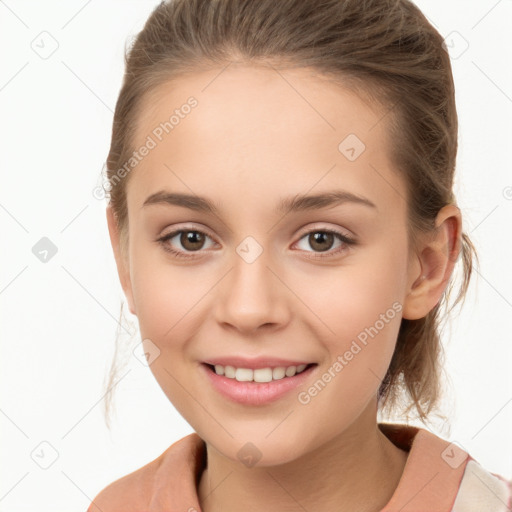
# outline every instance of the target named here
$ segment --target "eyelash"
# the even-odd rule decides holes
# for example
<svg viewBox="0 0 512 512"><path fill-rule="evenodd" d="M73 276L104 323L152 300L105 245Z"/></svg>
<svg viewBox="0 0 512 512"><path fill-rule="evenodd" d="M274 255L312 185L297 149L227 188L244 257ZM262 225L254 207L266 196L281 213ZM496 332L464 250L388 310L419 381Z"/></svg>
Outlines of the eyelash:
<svg viewBox="0 0 512 512"><path fill-rule="evenodd" d="M322 259L332 257L346 250L351 246L356 245L356 241L344 234L336 230L330 229L313 229L303 234L299 239L300 240L313 233L326 233L335 235L335 236L348 247L341 246L332 252L327 251L324 253L313 252L314 256L307 256L308 258L315 259ZM191 254L176 250L169 246L166 242L181 233L188 232L199 233L211 238L207 233L197 229L180 229L167 234L157 239L165 251L171 253L174 257L186 259L196 258L194 252L201 252L201 250L191 252ZM329 254L326 256L322 255L324 254Z"/></svg>

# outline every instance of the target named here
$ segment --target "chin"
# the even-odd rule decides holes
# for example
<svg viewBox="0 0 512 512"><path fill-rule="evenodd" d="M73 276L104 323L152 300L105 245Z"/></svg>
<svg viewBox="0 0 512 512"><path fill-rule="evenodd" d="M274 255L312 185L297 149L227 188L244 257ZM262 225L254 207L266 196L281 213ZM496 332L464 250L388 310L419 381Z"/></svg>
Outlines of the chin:
<svg viewBox="0 0 512 512"><path fill-rule="evenodd" d="M248 468L257 468L278 466L292 462L306 454L304 439L298 435L296 442L292 436L287 434L285 439L278 435L272 440L272 434L267 438L259 432L256 437L247 433L244 435L234 435L234 438L224 439L219 443L215 441L212 443L206 439L207 444L210 444L223 456L230 459L235 463Z"/></svg>

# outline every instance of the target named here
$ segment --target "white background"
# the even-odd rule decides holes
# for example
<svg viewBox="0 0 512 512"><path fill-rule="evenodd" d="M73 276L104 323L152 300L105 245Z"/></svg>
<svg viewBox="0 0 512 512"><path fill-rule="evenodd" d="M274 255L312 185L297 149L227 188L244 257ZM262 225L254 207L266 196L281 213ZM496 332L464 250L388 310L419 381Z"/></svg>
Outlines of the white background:
<svg viewBox="0 0 512 512"><path fill-rule="evenodd" d="M149 370L130 353L136 342L123 335L125 366L121 367L114 400L117 412L110 432L106 429L103 413L104 378L110 367L122 293L117 276L105 220L105 201L92 197L109 149L113 111L122 79L124 42L138 31L157 2L80 0L35 2L0 0L0 34L1 176L0 203L1 240L0 289L2 337L0 423L2 443L0 489L0 511L37 510L86 510L90 501L104 486L153 460L172 443L192 431L164 395ZM457 192L466 230L476 244L482 261L464 308L445 333L448 372L452 381L444 411L451 419L451 430L441 424L435 432L459 443L487 469L512 478L512 337L509 330L512 319L512 175L510 162L512 101L512 1L423 0L416 2L451 45L460 125ZM45 264L35 257L31 248L45 235L58 247L58 253ZM33 50L43 37L46 49L58 44L56 51L44 60ZM59 458L46 470L38 465L50 463L55 449Z"/></svg>

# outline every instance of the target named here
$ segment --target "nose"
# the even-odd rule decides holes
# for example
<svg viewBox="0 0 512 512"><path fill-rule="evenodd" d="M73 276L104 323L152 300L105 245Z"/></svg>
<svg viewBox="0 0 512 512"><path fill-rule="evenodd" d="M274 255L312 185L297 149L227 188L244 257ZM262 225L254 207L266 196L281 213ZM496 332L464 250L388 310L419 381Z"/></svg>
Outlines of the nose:
<svg viewBox="0 0 512 512"><path fill-rule="evenodd" d="M216 314L216 321L226 328L230 328L244 334L253 334L264 327L266 332L283 328L290 320L290 310L288 303L291 294L284 283L284 276L280 276L279 266L270 261L265 251L253 261L247 260L235 253L231 269L220 284L220 293L217 299Z"/></svg>

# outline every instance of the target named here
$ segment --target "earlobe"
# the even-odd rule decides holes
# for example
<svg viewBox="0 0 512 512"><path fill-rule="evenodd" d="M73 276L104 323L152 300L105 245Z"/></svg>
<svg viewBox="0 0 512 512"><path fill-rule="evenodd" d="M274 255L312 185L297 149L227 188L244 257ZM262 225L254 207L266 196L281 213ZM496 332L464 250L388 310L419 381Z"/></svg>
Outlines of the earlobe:
<svg viewBox="0 0 512 512"><path fill-rule="evenodd" d="M107 224L111 243L114 254L117 269L120 282L128 303L130 312L135 315L136 313L134 305L132 289L127 256L124 256L121 249L121 244L120 233L118 228L118 224L110 204L106 209Z"/></svg>
<svg viewBox="0 0 512 512"><path fill-rule="evenodd" d="M448 283L461 249L461 240L462 224L460 210L454 205L447 205L440 210L436 218L435 229L432 233L424 236L421 245L416 254L417 262L410 266L412 272L408 280L412 283L406 291L406 296L404 301L403 318L413 320L425 317L440 301ZM418 273L418 262L420 269Z"/></svg>

